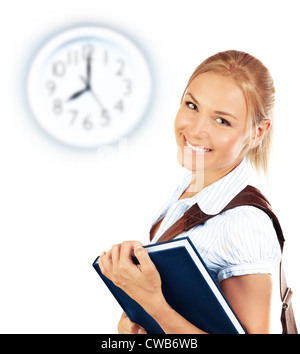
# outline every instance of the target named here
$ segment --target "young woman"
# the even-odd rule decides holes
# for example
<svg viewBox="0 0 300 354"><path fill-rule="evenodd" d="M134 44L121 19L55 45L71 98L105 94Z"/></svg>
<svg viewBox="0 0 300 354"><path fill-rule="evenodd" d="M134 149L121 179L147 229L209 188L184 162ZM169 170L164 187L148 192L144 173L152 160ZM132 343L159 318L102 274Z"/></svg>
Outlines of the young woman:
<svg viewBox="0 0 300 354"><path fill-rule="evenodd" d="M272 118L275 92L272 79L268 70L259 60L246 53L235 51L226 51L212 56L199 65L191 77L185 90L175 122L175 134L178 147L178 162L191 172L181 183L170 200L157 216L150 233L153 243L191 206L196 202L205 214L218 214L237 194L249 184L249 162L259 170L266 171L272 134ZM271 274L280 261L281 253L276 233L269 217L261 210L251 206L241 206L225 212L179 235L178 237L189 236L235 311L248 333L269 333L272 284ZM130 241L114 246L107 253L102 252L99 263L102 272L140 304L158 323L165 333L204 333L201 328L197 328L170 307L162 294L160 276L145 250L139 242ZM123 314L118 326L119 333L145 333L144 329L132 322ZM131 259L132 249L140 263L139 267L135 265Z"/></svg>

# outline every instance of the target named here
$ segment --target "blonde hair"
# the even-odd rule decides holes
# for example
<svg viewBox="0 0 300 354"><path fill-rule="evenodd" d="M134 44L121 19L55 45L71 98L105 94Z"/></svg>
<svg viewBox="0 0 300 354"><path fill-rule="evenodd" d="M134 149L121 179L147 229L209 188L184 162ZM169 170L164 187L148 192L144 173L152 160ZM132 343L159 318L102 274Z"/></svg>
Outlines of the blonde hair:
<svg viewBox="0 0 300 354"><path fill-rule="evenodd" d="M264 119L271 119L271 125L265 134L263 139L260 144L256 147L248 150L246 156L257 171L267 172L273 132L273 115L275 99L275 90L273 80L269 71L262 62L249 54L242 52L233 50L229 50L215 54L207 59L198 66L190 78L183 95L184 96L191 82L200 74L210 71L224 76L231 77L241 89L245 97L247 108L247 113L250 125L250 129L255 129L261 124Z"/></svg>

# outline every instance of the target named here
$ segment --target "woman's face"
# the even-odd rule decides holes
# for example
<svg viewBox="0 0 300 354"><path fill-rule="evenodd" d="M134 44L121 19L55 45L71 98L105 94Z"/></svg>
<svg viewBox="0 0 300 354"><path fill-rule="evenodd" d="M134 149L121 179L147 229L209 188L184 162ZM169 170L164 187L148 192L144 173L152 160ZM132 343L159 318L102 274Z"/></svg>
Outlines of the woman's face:
<svg viewBox="0 0 300 354"><path fill-rule="evenodd" d="M178 147L178 162L187 169L194 171L199 170L222 172L231 170L240 163L244 156L247 145L249 141L249 125L247 122L247 111L246 102L242 91L231 78L222 76L211 72L207 72L199 75L193 80L189 86L181 104L175 120L175 130L176 140Z"/></svg>

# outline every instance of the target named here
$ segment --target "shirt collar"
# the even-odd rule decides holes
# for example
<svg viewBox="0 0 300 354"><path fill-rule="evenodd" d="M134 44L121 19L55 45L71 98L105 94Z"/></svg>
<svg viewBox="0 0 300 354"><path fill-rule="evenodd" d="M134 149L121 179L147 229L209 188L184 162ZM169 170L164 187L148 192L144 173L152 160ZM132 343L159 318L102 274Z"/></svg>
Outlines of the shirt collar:
<svg viewBox="0 0 300 354"><path fill-rule="evenodd" d="M250 183L250 168L249 163L245 158L237 167L228 174L205 188L194 196L179 201L189 206L197 203L201 210L207 214L217 214L240 192ZM177 200L190 183L191 173L190 173L185 177L180 189L177 190L176 196Z"/></svg>

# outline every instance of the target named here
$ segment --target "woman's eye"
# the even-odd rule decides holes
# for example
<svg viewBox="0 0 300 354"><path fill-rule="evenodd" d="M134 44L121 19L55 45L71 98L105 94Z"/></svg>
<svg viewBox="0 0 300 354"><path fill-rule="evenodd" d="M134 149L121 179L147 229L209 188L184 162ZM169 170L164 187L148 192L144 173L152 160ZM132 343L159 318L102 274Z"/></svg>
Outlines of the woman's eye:
<svg viewBox="0 0 300 354"><path fill-rule="evenodd" d="M230 126L232 125L226 120L222 118L218 117L219 118L216 118L217 123L221 125Z"/></svg>
<svg viewBox="0 0 300 354"><path fill-rule="evenodd" d="M197 106L191 102L190 101L186 101L185 103L187 107L193 110L196 110L197 108Z"/></svg>

